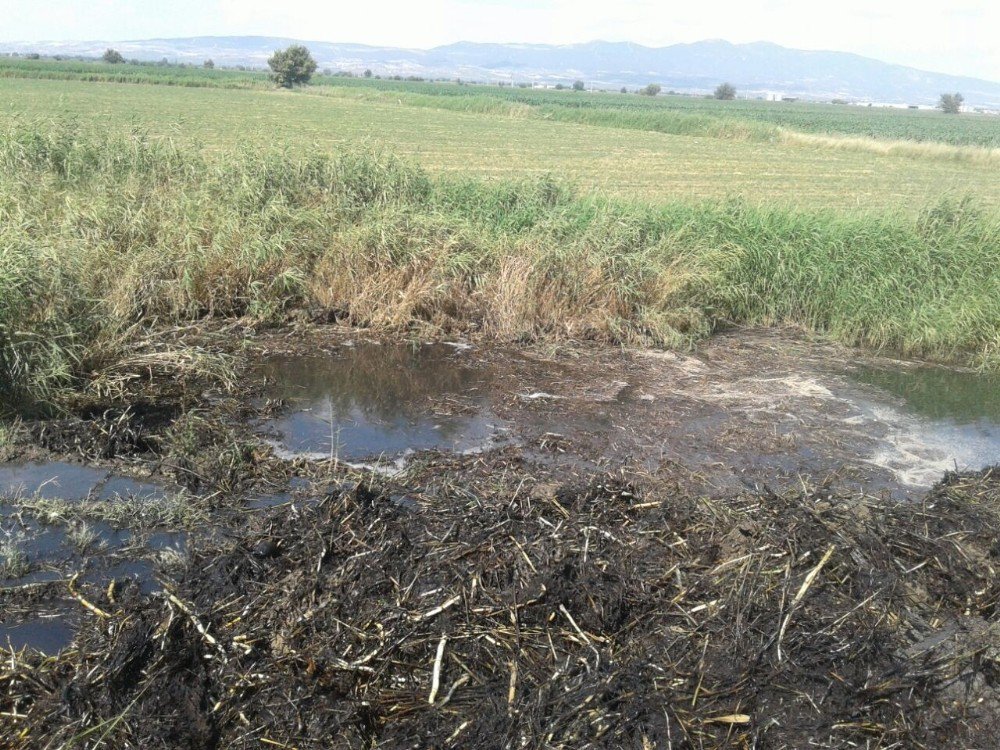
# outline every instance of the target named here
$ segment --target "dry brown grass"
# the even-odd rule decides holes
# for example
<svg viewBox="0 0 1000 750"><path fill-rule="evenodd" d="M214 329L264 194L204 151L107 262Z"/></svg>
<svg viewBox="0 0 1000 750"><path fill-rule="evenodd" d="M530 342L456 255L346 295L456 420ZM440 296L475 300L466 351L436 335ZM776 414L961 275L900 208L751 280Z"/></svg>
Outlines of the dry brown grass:
<svg viewBox="0 0 1000 750"><path fill-rule="evenodd" d="M975 146L961 146L944 143L900 140L889 140L851 136L828 136L798 132L786 129L780 129L780 141L785 144L815 148L865 153L882 156L896 156L914 159L923 159L952 161L983 166L1000 166L1000 148L990 148Z"/></svg>

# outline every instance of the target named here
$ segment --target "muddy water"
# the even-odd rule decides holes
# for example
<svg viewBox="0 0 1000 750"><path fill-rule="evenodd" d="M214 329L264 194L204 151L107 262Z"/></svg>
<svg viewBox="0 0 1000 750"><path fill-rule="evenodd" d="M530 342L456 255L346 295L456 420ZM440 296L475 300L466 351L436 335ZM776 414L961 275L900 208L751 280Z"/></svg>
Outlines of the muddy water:
<svg viewBox="0 0 1000 750"><path fill-rule="evenodd" d="M338 355L329 357L274 357L261 366L261 375L269 381L269 395L288 404L282 415L264 425L284 453L325 458L334 456L350 461L380 457L395 458L410 452L435 448L459 451L472 450L486 446L498 435L499 421L491 412L492 378L490 370L469 366L461 349L443 345L417 347L368 344L344 348Z"/></svg>
<svg viewBox="0 0 1000 750"><path fill-rule="evenodd" d="M875 457L875 461L895 470L900 479L913 485L927 485L938 479L943 471L955 469L978 469L1000 463L1000 376L937 367L915 366L902 363L888 366L859 365L849 372L850 378L864 387L855 399L864 421L885 426L884 444Z"/></svg>
<svg viewBox="0 0 1000 750"><path fill-rule="evenodd" d="M30 463L0 465L0 497L9 496L35 496L47 499L56 499L77 500L86 498L107 476L107 472L81 465L56 461L45 463Z"/></svg>
<svg viewBox="0 0 1000 750"><path fill-rule="evenodd" d="M894 367L866 365L856 367L851 374L855 380L902 399L908 411L932 421L962 425L980 425L985 430L994 430L1000 422L1000 376L940 367L900 365Z"/></svg>
<svg viewBox="0 0 1000 750"><path fill-rule="evenodd" d="M49 655L54 655L71 643L74 636L76 624L63 613L57 613L49 616L31 617L0 624L0 649L19 651L27 646Z"/></svg>
<svg viewBox="0 0 1000 750"><path fill-rule="evenodd" d="M326 357L275 357L261 365L272 397L284 401L284 408L263 427L283 454L361 460L380 455L392 459L429 448L466 451L502 444L518 445L535 458L589 465L631 462L653 470L668 463L705 478L722 491L758 482L799 484L799 477L841 472L869 491L889 489L902 496L911 488L929 486L950 469L978 468L1000 462L1000 390L997 378L959 371L869 360L841 349L768 332L716 337L695 356L653 352L617 353L604 350L570 358L519 351L467 351L446 346L352 345Z"/></svg>
<svg viewBox="0 0 1000 750"><path fill-rule="evenodd" d="M834 474L854 491L889 492L905 501L952 469L980 468L1000 462L1000 377L865 358L839 348L772 332L743 332L715 337L696 354L598 349L570 352L474 349L450 346L346 345L325 356L275 356L261 363L259 373L275 406L255 428L284 456L336 457L369 464L380 456L403 466L411 452L432 449L473 452L503 445L534 461L568 463L574 470L634 465L672 479L687 475L707 491L744 492L747 487L799 487L804 478L817 480ZM5 496L114 501L117 496L154 500L166 491L161 486L70 462L0 464L0 543L14 541L30 565L17 579L0 581L0 588L61 581L79 570L82 581L105 585L110 578L134 580L143 593L156 590L157 556L183 554L188 534L111 528L105 523L88 524L96 539L86 551L74 547L69 528L20 517ZM50 653L68 644L77 607L73 603L62 613L0 613L0 647L29 645ZM323 493L299 478L273 494L244 498L250 510L299 501ZM401 507L415 506L412 498L398 496Z"/></svg>
<svg viewBox="0 0 1000 750"><path fill-rule="evenodd" d="M79 574L79 581L105 588L112 579L119 585L135 585L142 594L158 590L156 556L167 553L183 553L184 535L169 533L147 535L140 531L116 528L103 521L43 523L31 514L19 512L19 503L36 499L49 500L118 502L126 498L153 502L165 496L167 489L154 483L141 481L83 465L61 461L15 463L0 465L0 592L35 586L55 586L57 591L66 592L62 585L72 574ZM57 600L43 613L26 612L0 607L0 648L20 649L29 646L51 655L70 643L79 618L79 607L74 602Z"/></svg>

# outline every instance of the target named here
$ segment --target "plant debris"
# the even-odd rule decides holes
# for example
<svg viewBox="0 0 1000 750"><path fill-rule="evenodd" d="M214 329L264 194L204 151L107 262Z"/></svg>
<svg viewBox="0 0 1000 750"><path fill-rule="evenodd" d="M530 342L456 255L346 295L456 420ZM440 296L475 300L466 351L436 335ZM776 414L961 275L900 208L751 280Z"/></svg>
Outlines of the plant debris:
<svg viewBox="0 0 1000 750"><path fill-rule="evenodd" d="M0 668L3 747L148 748L804 748L968 748L1000 745L1000 649L996 530L1000 521L1000 471L950 475L921 499L905 504L863 496L832 496L827 488L710 498L687 495L671 478L626 471L556 479L509 449L473 456L441 456L413 469L402 486L380 479L333 483L323 496L257 513L226 535L205 540L176 579L164 579L165 592L145 598L78 584L72 593L90 606L73 647L52 659L27 651L7 657Z"/></svg>

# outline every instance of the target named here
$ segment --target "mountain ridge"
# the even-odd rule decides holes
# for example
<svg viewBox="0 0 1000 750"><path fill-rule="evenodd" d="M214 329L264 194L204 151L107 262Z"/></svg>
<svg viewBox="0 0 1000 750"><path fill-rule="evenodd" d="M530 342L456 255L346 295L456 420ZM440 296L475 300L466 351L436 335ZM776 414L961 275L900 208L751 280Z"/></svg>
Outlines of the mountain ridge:
<svg viewBox="0 0 1000 750"><path fill-rule="evenodd" d="M1000 109L1000 82L934 72L881 61L849 52L792 49L764 40L743 44L714 39L652 48L632 42L593 41L566 45L461 42L425 49L300 40L268 36L199 36L116 41L98 40L78 42L0 42L0 52L99 56L108 45L120 50L126 58L197 63L210 56L218 65L263 67L274 49L294 43L307 44L321 68L358 71L369 68L378 74L534 83L565 83L580 78L597 87L640 86L653 81L671 89L703 94L726 80L748 95L766 94L828 100L833 98L915 105L933 105L942 92L961 91L969 105Z"/></svg>

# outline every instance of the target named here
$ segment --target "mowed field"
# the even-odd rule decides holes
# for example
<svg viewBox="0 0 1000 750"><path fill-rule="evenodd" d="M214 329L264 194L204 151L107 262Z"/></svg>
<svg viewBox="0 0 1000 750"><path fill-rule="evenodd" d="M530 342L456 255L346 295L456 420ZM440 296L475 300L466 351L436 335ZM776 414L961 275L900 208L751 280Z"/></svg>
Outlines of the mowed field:
<svg viewBox="0 0 1000 750"><path fill-rule="evenodd" d="M862 211L917 212L947 197L972 196L977 205L990 212L1000 211L1000 182L996 160L969 161L873 153L808 144L744 141L546 120L536 116L456 111L385 96L358 97L355 88L319 87L299 92L202 88L12 78L0 80L0 127L72 117L83 132L100 133L139 126L154 134L222 153L235 147L284 149L296 155L334 152L343 146L369 142L415 161L432 173L511 178L551 174L608 195L645 202L742 197L755 204Z"/></svg>

